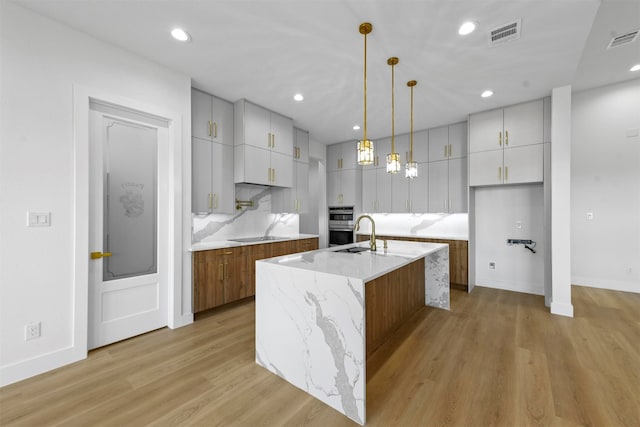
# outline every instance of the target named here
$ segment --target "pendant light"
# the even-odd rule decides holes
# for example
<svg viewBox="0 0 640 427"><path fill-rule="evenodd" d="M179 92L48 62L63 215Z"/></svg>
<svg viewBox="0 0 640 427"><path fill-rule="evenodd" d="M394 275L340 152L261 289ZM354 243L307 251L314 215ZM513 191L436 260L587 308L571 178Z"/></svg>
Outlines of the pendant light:
<svg viewBox="0 0 640 427"><path fill-rule="evenodd" d="M374 161L374 146L373 141L367 139L366 106L366 75L367 65L366 61L367 43L367 36L372 30L372 24L366 22L359 25L359 32L364 35L364 110L363 139L357 142L357 163L360 165L371 165Z"/></svg>
<svg viewBox="0 0 640 427"><path fill-rule="evenodd" d="M413 161L413 89L417 82L416 80L412 80L406 83L409 88L410 86L411 93L410 100L411 104L410 137L410 143L409 158L406 164L406 178L412 179L418 177L418 172L417 163Z"/></svg>
<svg viewBox="0 0 640 427"><path fill-rule="evenodd" d="M387 60L387 64L391 66L392 74L391 87L392 119L391 149L391 153L387 154L386 170L388 173L392 173L394 174L399 172L401 167L399 154L395 150L395 122L394 99L394 67L398 64L399 60L397 57L392 57Z"/></svg>

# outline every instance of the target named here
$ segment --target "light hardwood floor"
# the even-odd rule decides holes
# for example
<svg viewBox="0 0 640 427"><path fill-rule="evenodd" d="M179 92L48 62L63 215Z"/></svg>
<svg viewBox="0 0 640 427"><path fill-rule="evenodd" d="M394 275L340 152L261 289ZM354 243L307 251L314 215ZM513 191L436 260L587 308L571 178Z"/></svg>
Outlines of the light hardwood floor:
<svg viewBox="0 0 640 427"><path fill-rule="evenodd" d="M367 426L575 426L640 426L640 295L573 286L574 319L550 315L544 307L542 297L478 287L470 294L453 290L451 312L424 307L390 341L375 352L368 363ZM202 314L194 324L177 330L163 329L91 352L88 359L0 389L0 426L95 426L102 425L125 426L155 425L252 426L264 425L355 426L349 419L254 364L254 302L250 300Z"/></svg>

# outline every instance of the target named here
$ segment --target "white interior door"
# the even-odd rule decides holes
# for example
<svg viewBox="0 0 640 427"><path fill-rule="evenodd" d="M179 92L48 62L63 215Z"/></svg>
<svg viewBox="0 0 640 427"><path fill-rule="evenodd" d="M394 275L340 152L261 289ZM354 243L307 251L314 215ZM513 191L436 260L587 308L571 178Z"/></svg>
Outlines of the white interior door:
<svg viewBox="0 0 640 427"><path fill-rule="evenodd" d="M167 326L168 273L167 269L168 229L168 164L169 130L166 122L140 114L92 103L90 118L90 236L89 307L88 349L92 349L159 328Z"/></svg>

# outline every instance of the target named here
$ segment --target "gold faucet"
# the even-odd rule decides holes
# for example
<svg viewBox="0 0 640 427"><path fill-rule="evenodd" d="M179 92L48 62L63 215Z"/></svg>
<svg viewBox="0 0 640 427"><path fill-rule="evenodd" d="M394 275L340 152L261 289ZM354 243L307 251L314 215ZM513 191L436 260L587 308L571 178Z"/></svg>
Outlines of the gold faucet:
<svg viewBox="0 0 640 427"><path fill-rule="evenodd" d="M354 231L358 231L360 228L359 223L361 219L366 218L370 220L371 224L370 246L370 250L372 251L376 251L376 246L375 227L375 223L372 217L368 215L360 215L357 219L354 226Z"/></svg>

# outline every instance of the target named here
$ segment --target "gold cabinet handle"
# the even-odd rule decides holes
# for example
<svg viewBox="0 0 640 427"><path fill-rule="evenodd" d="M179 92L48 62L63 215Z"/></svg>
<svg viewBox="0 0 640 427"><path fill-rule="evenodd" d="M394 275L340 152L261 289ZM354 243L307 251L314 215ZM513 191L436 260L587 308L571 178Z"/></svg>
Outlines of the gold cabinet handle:
<svg viewBox="0 0 640 427"><path fill-rule="evenodd" d="M233 251L227 251L223 252L223 255L229 255L233 254Z"/></svg>
<svg viewBox="0 0 640 427"><path fill-rule="evenodd" d="M271 182L271 168L268 168L268 182Z"/></svg>
<svg viewBox="0 0 640 427"><path fill-rule="evenodd" d="M212 127L213 125L211 120L209 120L208 123L208 136L212 136Z"/></svg>
<svg viewBox="0 0 640 427"><path fill-rule="evenodd" d="M100 259L104 257L111 257L113 253L109 252L91 252L90 257L95 260L96 259Z"/></svg>
<svg viewBox="0 0 640 427"><path fill-rule="evenodd" d="M509 141L509 136L508 131L505 131L505 145L507 145L508 147Z"/></svg>
<svg viewBox="0 0 640 427"><path fill-rule="evenodd" d="M275 135L276 134L272 133L272 148L275 148Z"/></svg>
<svg viewBox="0 0 640 427"><path fill-rule="evenodd" d="M212 209L213 208L212 197L212 193L208 193L208 205L209 209Z"/></svg>
<svg viewBox="0 0 640 427"><path fill-rule="evenodd" d="M224 277L224 264L220 263L219 265L219 269L218 274L220 282L221 281L223 281Z"/></svg>
<svg viewBox="0 0 640 427"><path fill-rule="evenodd" d="M218 129L217 122L214 122L213 125L213 137L216 138L217 138L217 132L218 134L217 129Z"/></svg>
<svg viewBox="0 0 640 427"><path fill-rule="evenodd" d="M213 208L216 209L218 208L218 198L217 193L214 193L213 198Z"/></svg>
<svg viewBox="0 0 640 427"><path fill-rule="evenodd" d="M505 182L508 181L508 166L505 166Z"/></svg>
<svg viewBox="0 0 640 427"><path fill-rule="evenodd" d="M499 167L498 175L498 179L501 183L502 179L502 167Z"/></svg>
<svg viewBox="0 0 640 427"><path fill-rule="evenodd" d="M228 263L225 262L224 265L224 278L227 279L229 277L228 272Z"/></svg>
<svg viewBox="0 0 640 427"><path fill-rule="evenodd" d="M276 180L276 170L274 167L272 170L273 179L272 177L272 182L275 182Z"/></svg>
<svg viewBox="0 0 640 427"><path fill-rule="evenodd" d="M448 157L450 158L452 155L452 146L453 145L449 144L449 150Z"/></svg>
<svg viewBox="0 0 640 427"><path fill-rule="evenodd" d="M500 131L499 134L499 146L502 146L502 131Z"/></svg>

